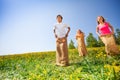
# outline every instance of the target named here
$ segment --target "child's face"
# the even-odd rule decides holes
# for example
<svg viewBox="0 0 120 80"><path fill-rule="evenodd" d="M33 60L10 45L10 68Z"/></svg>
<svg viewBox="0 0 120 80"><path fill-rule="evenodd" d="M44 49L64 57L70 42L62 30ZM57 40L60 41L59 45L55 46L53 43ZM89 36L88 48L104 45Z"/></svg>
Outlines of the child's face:
<svg viewBox="0 0 120 80"><path fill-rule="evenodd" d="M62 20L60 16L59 17L58 15L57 20L59 23L63 21Z"/></svg>
<svg viewBox="0 0 120 80"><path fill-rule="evenodd" d="M79 30L77 30L77 33L80 34L82 32Z"/></svg>
<svg viewBox="0 0 120 80"><path fill-rule="evenodd" d="M103 18L102 17L98 17L97 20L100 24L101 23L103 22Z"/></svg>
<svg viewBox="0 0 120 80"><path fill-rule="evenodd" d="M79 33L79 30L77 30L77 33Z"/></svg>

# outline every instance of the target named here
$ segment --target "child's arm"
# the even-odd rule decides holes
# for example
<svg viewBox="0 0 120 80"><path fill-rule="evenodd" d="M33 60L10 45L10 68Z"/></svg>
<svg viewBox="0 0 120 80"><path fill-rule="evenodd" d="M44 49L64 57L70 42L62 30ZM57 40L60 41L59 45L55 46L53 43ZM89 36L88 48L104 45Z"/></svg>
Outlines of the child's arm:
<svg viewBox="0 0 120 80"><path fill-rule="evenodd" d="M56 32L54 28L54 33L56 39L57 37Z"/></svg>
<svg viewBox="0 0 120 80"><path fill-rule="evenodd" d="M99 37L100 36L99 29L97 25L96 29L96 33Z"/></svg>
<svg viewBox="0 0 120 80"><path fill-rule="evenodd" d="M78 37L78 36L75 37L77 41Z"/></svg>
<svg viewBox="0 0 120 80"><path fill-rule="evenodd" d="M76 34L76 39L81 38L83 36L80 34Z"/></svg>
<svg viewBox="0 0 120 80"><path fill-rule="evenodd" d="M76 41L78 39L79 35L77 33L75 37L76 37Z"/></svg>
<svg viewBox="0 0 120 80"><path fill-rule="evenodd" d="M109 26L112 31L112 34L114 34L114 30L113 26L109 23L108 24Z"/></svg>
<svg viewBox="0 0 120 80"><path fill-rule="evenodd" d="M70 27L68 27L68 30L65 37L68 37L68 35L70 31Z"/></svg>

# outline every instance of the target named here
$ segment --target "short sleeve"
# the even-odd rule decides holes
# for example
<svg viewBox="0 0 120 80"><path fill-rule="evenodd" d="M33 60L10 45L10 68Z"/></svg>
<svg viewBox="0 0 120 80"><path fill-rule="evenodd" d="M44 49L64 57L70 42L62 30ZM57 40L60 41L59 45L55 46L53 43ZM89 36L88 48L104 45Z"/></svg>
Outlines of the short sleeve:
<svg viewBox="0 0 120 80"><path fill-rule="evenodd" d="M57 29L56 28L56 24L53 25L53 30Z"/></svg>
<svg viewBox="0 0 120 80"><path fill-rule="evenodd" d="M67 28L70 26L68 24L64 24L64 27Z"/></svg>

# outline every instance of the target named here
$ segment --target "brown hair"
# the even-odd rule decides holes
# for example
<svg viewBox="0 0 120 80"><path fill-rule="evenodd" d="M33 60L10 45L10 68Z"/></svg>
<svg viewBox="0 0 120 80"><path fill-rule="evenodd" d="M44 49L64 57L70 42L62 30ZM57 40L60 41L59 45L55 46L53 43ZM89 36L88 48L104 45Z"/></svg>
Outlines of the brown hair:
<svg viewBox="0 0 120 80"><path fill-rule="evenodd" d="M77 30L81 33L84 33L79 29Z"/></svg>
<svg viewBox="0 0 120 80"><path fill-rule="evenodd" d="M102 16L97 16L103 19L103 22L105 22L105 18ZM98 20L97 19L97 23L100 24Z"/></svg>
<svg viewBox="0 0 120 80"><path fill-rule="evenodd" d="M64 18L60 15L56 15L58 16L55 18L61 17L62 20Z"/></svg>

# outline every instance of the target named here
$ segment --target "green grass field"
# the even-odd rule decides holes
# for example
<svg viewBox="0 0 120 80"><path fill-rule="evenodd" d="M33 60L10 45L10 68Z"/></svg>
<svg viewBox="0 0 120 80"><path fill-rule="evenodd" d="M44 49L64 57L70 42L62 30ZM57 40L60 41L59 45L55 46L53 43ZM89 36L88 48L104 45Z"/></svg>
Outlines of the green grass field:
<svg viewBox="0 0 120 80"><path fill-rule="evenodd" d="M88 55L85 57L79 57L76 49L72 50L69 50L69 54L70 66L66 67L63 67L55 66L55 52L40 52L25 54L12 55L4 56L0 56L0 80L120 80L120 55L113 56L111 57L107 57L104 51L104 48L88 48ZM119 48L120 50L120 47Z"/></svg>

